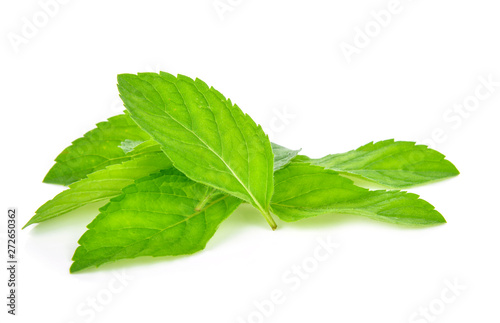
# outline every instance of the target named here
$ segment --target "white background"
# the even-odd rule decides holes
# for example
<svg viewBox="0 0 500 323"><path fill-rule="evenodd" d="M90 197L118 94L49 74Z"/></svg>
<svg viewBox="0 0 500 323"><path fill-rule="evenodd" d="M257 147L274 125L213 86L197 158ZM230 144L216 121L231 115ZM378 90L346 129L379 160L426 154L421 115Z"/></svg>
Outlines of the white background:
<svg viewBox="0 0 500 323"><path fill-rule="evenodd" d="M368 142L391 138L429 143L446 155L462 172L457 178L410 190L431 202L447 218L447 225L413 230L353 216L323 216L291 224L278 221L279 229L273 233L257 211L242 206L224 223L204 251L189 257L130 260L71 275L68 270L77 241L96 212L96 205L20 232L19 309L16 318L6 315L6 306L1 305L1 321L16 322L317 322L431 322L418 314L419 308L429 308L434 322L499 322L499 265L498 157L500 85L494 85L489 93L483 88L474 111L461 114L452 110L455 104L472 104L482 78L500 82L500 4L490 0L459 1L401 0L389 22L378 30L372 13L392 7L389 0L361 1L221 0L232 7L220 16L212 0L186 1L66 1L46 22L39 1L2 1L0 9L1 58L0 62L1 152L1 213L16 205L23 225L39 206L63 189L41 182L57 154L97 123L122 111L116 88L116 74L163 70L200 78L233 100L267 130L274 141L314 157L350 150ZM341 246L315 268L310 267L318 239L337 241ZM255 302L267 304L273 289L283 292L282 300L263 321ZM348 60L340 48L351 45L368 24L373 33ZM282 279L292 277L291 266L305 264L311 273L299 286ZM29 34L24 26L36 16L41 27ZM6 216L1 216L2 255L5 251ZM0 294L5 304L6 274L3 270ZM467 289L451 292L447 286L456 282ZM13 46L14 37L25 39ZM95 299L97 311L90 304Z"/></svg>

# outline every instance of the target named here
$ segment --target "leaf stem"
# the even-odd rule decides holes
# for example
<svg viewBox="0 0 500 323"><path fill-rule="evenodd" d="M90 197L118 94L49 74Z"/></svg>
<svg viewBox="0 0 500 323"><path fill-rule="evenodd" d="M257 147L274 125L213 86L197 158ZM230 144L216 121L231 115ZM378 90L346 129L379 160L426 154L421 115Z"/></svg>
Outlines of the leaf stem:
<svg viewBox="0 0 500 323"><path fill-rule="evenodd" d="M207 192L206 195L195 208L195 211L199 211L203 209L206 204L210 199L212 196L216 191L216 190L214 187L209 193L208 190L211 188L207 187Z"/></svg>
<svg viewBox="0 0 500 323"><path fill-rule="evenodd" d="M261 208L261 212L272 229L273 231L276 230L277 226L277 225L274 220L269 210L262 210Z"/></svg>

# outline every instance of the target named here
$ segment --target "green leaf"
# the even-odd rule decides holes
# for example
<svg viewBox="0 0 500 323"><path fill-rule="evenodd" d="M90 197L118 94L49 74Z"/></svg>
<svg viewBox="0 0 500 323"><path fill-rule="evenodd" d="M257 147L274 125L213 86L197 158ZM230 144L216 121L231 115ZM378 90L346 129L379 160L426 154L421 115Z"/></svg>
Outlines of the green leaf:
<svg viewBox="0 0 500 323"><path fill-rule="evenodd" d="M49 183L67 185L84 178L89 174L110 165L118 164L130 159L150 152L161 151L160 145L156 142L132 120L128 114L114 116L107 121L99 123L96 128L90 131L81 138L75 141L72 146L65 149L56 159L57 163L52 168L46 176L44 182ZM273 151L275 155L274 160L274 171L280 169L287 165L291 159L295 157L300 150L292 150L273 143L272 144ZM102 157L105 162L96 160L96 155ZM131 138L142 138L139 140L129 139Z"/></svg>
<svg viewBox="0 0 500 323"><path fill-rule="evenodd" d="M76 272L89 267L98 266L104 263L127 258L134 258L142 256L161 256L191 254L205 248L206 244L213 235L222 221L226 219L240 204L241 200L201 184L193 182L173 167L159 173L148 176L125 188L122 195L114 198L101 209L101 213L89 224L88 229L79 241L79 245L73 257L74 262L71 267L70 272Z"/></svg>
<svg viewBox="0 0 500 323"><path fill-rule="evenodd" d="M118 164L144 154L152 152L161 151L160 145L156 142L145 132L126 114L124 115L118 115L98 124L96 128L90 131L81 138L76 140L71 146L67 148L56 158L57 162L45 177L44 182L58 184L67 185L86 177L87 175L110 165ZM285 166L297 155L300 150L292 150L276 144L272 143L272 147L274 154L274 171L279 170ZM99 155L106 154L107 162L96 165L95 159L88 152L95 152ZM65 165L69 156L79 166L75 168L69 168ZM128 138L138 138L139 136L143 140L133 140ZM117 139L121 134L121 138Z"/></svg>
<svg viewBox="0 0 500 323"><path fill-rule="evenodd" d="M39 208L36 213L25 226L26 227L32 224L42 222L64 214L87 204L109 199L121 194L124 187L134 183L135 180L166 168L171 167L171 163L162 151L141 156L124 162L120 164L113 165L88 175L88 177L81 180L70 185L68 189L62 192Z"/></svg>
<svg viewBox="0 0 500 323"><path fill-rule="evenodd" d="M184 76L175 77L167 73L159 73L123 74L118 76L118 87L123 101L133 120L155 140L159 143L176 168L193 180L216 188L249 202L259 209L273 229L277 227L269 212L269 206L273 190L273 155L270 142L261 127L217 91L198 79L194 80Z"/></svg>
<svg viewBox="0 0 500 323"><path fill-rule="evenodd" d="M130 157L127 153L127 149L119 148L125 143L130 142L139 143L151 138L143 131L126 115L118 115L108 119L109 120L105 122L98 123L96 128L86 133L83 137L76 140L59 155L56 159L56 163L50 170L43 181L47 183L66 185L70 184L84 178L90 173L102 169L107 166L128 160Z"/></svg>
<svg viewBox="0 0 500 323"><path fill-rule="evenodd" d="M90 267L121 259L143 256L160 256L190 254L203 249L218 227L236 208L243 201L210 187L192 181L173 167L138 180L124 189L122 194L112 199L89 226L87 231L79 241L80 246L75 253L71 273ZM399 191L371 191L354 185L352 181L333 171L303 163L292 163L275 174L275 182L276 188L271 205L273 212L283 220L289 222L328 213L355 214L369 217L376 220L400 224L423 225L445 223L444 218L426 201L419 199L417 195Z"/></svg>
<svg viewBox="0 0 500 323"><path fill-rule="evenodd" d="M433 206L416 195L400 191L387 191L381 190L371 191L354 185L351 180L340 175L336 172L307 164L294 162L285 168L275 173L275 192L273 196L271 205L273 213L285 221L289 222L328 213L350 214L366 216L376 220L400 224L423 225L442 223L446 222L440 213L435 210Z"/></svg>
<svg viewBox="0 0 500 323"><path fill-rule="evenodd" d="M391 139L374 143L372 142L357 149L346 153L329 155L318 159L311 159L301 155L297 160L320 166L346 174L358 176L376 183L395 188L404 188L455 176L459 174L457 168L440 153L423 145L417 145L413 142L399 141L395 141Z"/></svg>
<svg viewBox="0 0 500 323"><path fill-rule="evenodd" d="M130 155L131 159L120 164L111 165L104 169L95 172L88 175L88 177L70 185L68 190L62 192L39 208L36 213L24 227L51 219L65 214L71 211L91 203L106 200L121 194L121 189L126 186L132 184L134 180L169 167L171 163L158 144L152 140L148 140L133 148L134 153ZM273 143L273 150L276 149L274 158L275 162L275 168L279 169L285 166L295 157L299 150L291 150Z"/></svg>

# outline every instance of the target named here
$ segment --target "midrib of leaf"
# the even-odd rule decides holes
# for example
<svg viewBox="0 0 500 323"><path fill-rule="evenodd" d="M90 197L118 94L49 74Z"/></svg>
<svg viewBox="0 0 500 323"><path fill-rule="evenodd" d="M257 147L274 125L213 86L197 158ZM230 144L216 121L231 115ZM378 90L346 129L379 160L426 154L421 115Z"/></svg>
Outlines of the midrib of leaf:
<svg viewBox="0 0 500 323"><path fill-rule="evenodd" d="M289 206L288 206L280 204L303 196L314 192L320 191L324 191L326 189L322 188L315 188L317 189L312 189L308 191L301 192L301 194L296 195L285 200L280 201L277 203L272 203L273 205L277 205L285 207L291 207ZM342 191L350 192L349 191L351 190L347 189L342 189ZM338 190L340 190L339 188Z"/></svg>
<svg viewBox="0 0 500 323"><path fill-rule="evenodd" d="M430 203L427 211L431 212L434 211L442 218L433 220L425 219L388 216L381 214L383 212L387 213L389 211L398 209L402 207L416 207L427 210L424 206L417 206L412 204L408 205L396 206L390 205L394 202L404 199L415 202L419 200L419 196L403 191L394 191L368 191L366 196L355 199L340 202L336 205L315 208L303 206L285 205L278 203L271 203L273 205L292 210L301 210L305 212L311 212L310 217L322 214L341 214L365 216L377 220L383 219L394 224L395 220L399 220L403 223L412 225L427 224L434 224L446 222ZM291 216L297 220L304 219L304 216ZM381 207L387 204L387 208Z"/></svg>
<svg viewBox="0 0 500 323"><path fill-rule="evenodd" d="M145 152L133 153L129 154L131 155L127 155L120 157L116 157L107 159L107 161L101 163L96 165L95 167L87 168L85 169L87 170L100 167L109 162L113 163L110 165L117 164L116 160L117 161L126 161L131 159L135 157L140 157L143 155L150 153L149 151L143 151ZM77 157L69 159L67 161L81 158L81 155L80 157ZM104 156L96 155L85 155L88 156L96 156L105 158ZM67 164L66 162L62 162L63 164ZM130 151L133 152L133 151L134 150Z"/></svg>
<svg viewBox="0 0 500 323"><path fill-rule="evenodd" d="M368 144L357 149L344 153L328 155L317 159L313 159L303 156L303 162L324 167L328 169L336 171L343 175L358 177L367 180L386 186L397 188L402 188L430 182L457 175L459 171L453 171L446 163L454 167L443 154L433 156L431 161L426 159L431 150L428 146L418 145L413 142L401 142L392 140L388 140L383 142L370 143L375 146L381 143L385 143L385 145L379 148L369 147L365 148ZM385 168L386 166L380 165L390 158L405 158L404 155L413 152L422 154L423 159L413 161L410 159L403 160L404 168L397 169ZM413 169L420 165L424 165L428 162L444 167L447 169L427 170L421 170ZM380 166L372 166L379 163Z"/></svg>
<svg viewBox="0 0 500 323"><path fill-rule="evenodd" d="M412 150L413 149L407 149L391 153L381 158L376 155L383 155L380 151L385 151L391 148L389 145L377 151L371 151L363 152L357 156L354 156L342 162L338 163L331 168L337 170L346 170L341 168L334 168L339 166L344 165L363 158L373 153L376 157L375 159L367 164L363 165L363 168L366 168L375 163L405 152ZM328 156L323 158L317 159L320 162L324 160L328 162ZM337 155L332 155L332 157L338 156L343 154L339 154ZM384 170L382 169L369 169L372 170ZM352 168L347 168L350 170L357 170ZM394 170L397 171L405 171L403 170ZM415 146L410 147L414 148Z"/></svg>
<svg viewBox="0 0 500 323"><path fill-rule="evenodd" d="M276 205L284 208L297 209L317 211L326 211L334 209L350 210L355 211L366 211L362 208L373 206L373 205L382 201L387 202L398 200L402 196L392 196L389 198L383 194L368 196L368 194L373 193L383 193L380 191L370 191L366 190L367 195L363 196L359 198L347 200L342 202L338 202L338 204L344 203L355 204L361 204L361 207L321 207L315 208L304 206L300 206L281 204L282 203L291 200L300 196L300 195L295 196L289 199L275 203L273 201L272 205ZM398 191L395 190L391 191L382 191L387 194L396 193L396 192L410 194L403 191ZM367 205L367 200L370 200ZM320 191L324 189L318 189ZM365 213L370 213L369 211Z"/></svg>
<svg viewBox="0 0 500 323"><path fill-rule="evenodd" d="M212 153L223 162L224 166L227 168L249 195L253 201L255 205L266 219L270 225L273 230L275 230L277 226L269 211L270 210L265 210L255 197L233 170L220 155L216 152L201 138L191 129L190 129L180 122L169 113L166 109L166 104L163 98L154 85L147 81L148 80L143 80L151 86L158 94L164 106L164 110L159 110L164 113L172 119L175 122L192 134ZM175 86L183 101L183 104L187 107L186 101L185 101L176 84L169 81L171 83ZM141 92L140 95L146 100L150 102L153 107L156 107L156 104L150 100ZM165 116L157 115L152 114L147 111L142 111L150 116L157 117L167 118ZM167 156L169 155L167 151L164 151ZM212 186L208 183L204 183L204 184ZM134 116L130 117L135 120ZM222 187L218 189L224 190ZM215 123L217 124L216 120L214 119ZM174 166L176 164L173 162ZM191 178L192 180L196 180ZM248 159L247 164L248 166Z"/></svg>
<svg viewBox="0 0 500 323"><path fill-rule="evenodd" d="M345 172L346 170L355 172L360 171L379 171L399 173L404 173L410 171L403 169L396 169L392 170L376 168L368 168L372 165L398 155L401 155L406 152L410 152L413 150L424 152L426 150L418 147L418 145L406 146L400 150L387 154L385 152L391 149L393 144L398 142L392 142L391 144L376 150L368 151L364 151L354 150L352 154L357 153L357 156L350 157L350 158L340 162L335 162L335 164L327 168L341 172ZM367 164L363 165L361 169L352 168L347 165L347 168L340 168L344 165L362 160L368 156L369 159L371 155L376 157ZM322 162L328 162L329 158L327 157L334 157L344 155L342 154L336 154L317 159L313 159L313 161ZM418 171L410 170L414 173L444 173L441 171ZM417 165L426 161L420 161L418 162L413 162L409 165ZM432 178L434 176L426 176L423 174L418 174L423 177Z"/></svg>
<svg viewBox="0 0 500 323"><path fill-rule="evenodd" d="M104 156L94 154L86 155L84 157L93 156L100 157L107 160L88 168L82 169L82 171L95 170L95 169L100 170L102 166L107 165L105 166L110 166L124 162L135 158L136 157L141 157L152 152L147 150L140 152L134 153L134 150L133 150L124 156L118 157L108 158ZM80 159L84 156L75 156L75 157L68 159L65 161L56 161L61 164L68 165L68 162L74 160ZM105 142L109 140L95 140L98 141ZM87 177L83 177L83 179Z"/></svg>

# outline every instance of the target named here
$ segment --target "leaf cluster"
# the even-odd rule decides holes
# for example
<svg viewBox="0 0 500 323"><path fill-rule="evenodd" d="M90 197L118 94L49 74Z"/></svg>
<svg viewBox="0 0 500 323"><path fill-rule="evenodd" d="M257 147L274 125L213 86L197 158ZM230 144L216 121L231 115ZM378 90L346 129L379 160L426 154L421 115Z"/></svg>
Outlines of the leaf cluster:
<svg viewBox="0 0 500 323"><path fill-rule="evenodd" d="M114 116L76 140L60 154L43 181L69 187L41 206L24 227L61 216L90 203L107 201L81 238L73 259L71 273L117 260L145 256L170 256L190 254L202 250L221 224L242 203L249 203L261 213L273 230L277 227L273 214L283 221L290 222L325 214L348 214L365 216L375 220L406 225L432 225L446 222L442 215L430 204L417 195L398 190L458 175L458 170L441 153L413 142L388 140L367 144L355 150L316 159L299 154L301 150L293 150L271 142L260 126L221 93L197 79L160 72L118 75L118 88L126 109L125 114ZM383 186L388 189L371 190L356 185L351 177L361 178Z"/></svg>

